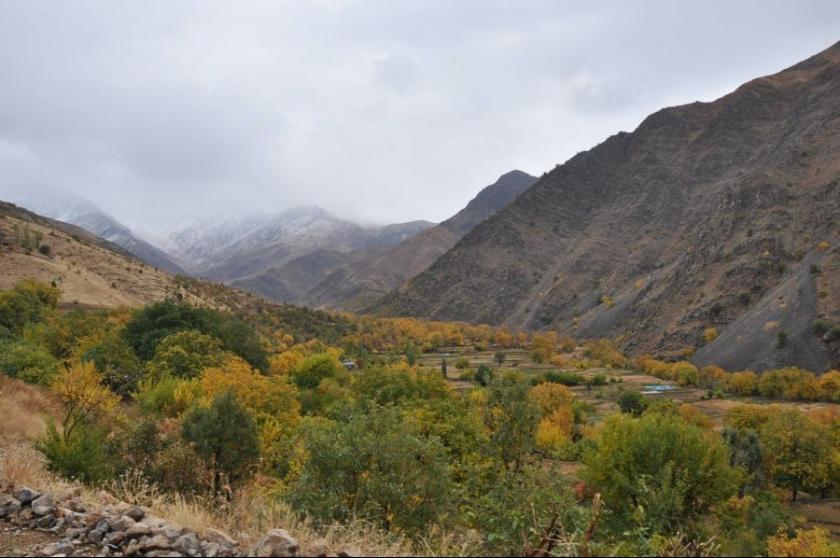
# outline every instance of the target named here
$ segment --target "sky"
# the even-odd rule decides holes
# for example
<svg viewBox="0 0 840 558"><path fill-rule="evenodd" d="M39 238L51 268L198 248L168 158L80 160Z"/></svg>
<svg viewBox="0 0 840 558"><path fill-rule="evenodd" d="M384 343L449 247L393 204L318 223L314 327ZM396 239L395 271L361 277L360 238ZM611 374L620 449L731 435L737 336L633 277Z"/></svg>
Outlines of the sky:
<svg viewBox="0 0 840 558"><path fill-rule="evenodd" d="M317 204L340 216L368 224L424 219L438 222L452 215L501 174L516 168L539 175L619 131L632 131L647 115L664 106L716 99L749 79L781 70L840 41L840 1L668 1L563 2L555 0L343 0L279 1L147 0L142 2L70 0L1 0L0 5L0 188L63 188L84 196L133 228L155 235L198 219L217 219L255 211L274 212L302 204Z"/></svg>

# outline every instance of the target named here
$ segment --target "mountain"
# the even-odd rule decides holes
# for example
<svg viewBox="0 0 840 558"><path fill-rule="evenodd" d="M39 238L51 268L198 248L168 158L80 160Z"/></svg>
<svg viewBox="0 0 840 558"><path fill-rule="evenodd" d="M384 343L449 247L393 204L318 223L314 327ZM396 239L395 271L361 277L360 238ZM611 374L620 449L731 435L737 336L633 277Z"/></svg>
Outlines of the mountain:
<svg viewBox="0 0 840 558"><path fill-rule="evenodd" d="M432 266L374 306L383 313L536 328L554 328L583 338L612 337L632 353L676 354L699 347L694 362L738 369L798 365L821 371L840 363L838 343L814 334L814 322L840 323L840 50L840 44L775 75L755 79L716 101L666 108L647 117L633 133L621 132L552 170L508 206L474 228ZM718 338L705 343L704 332L714 327Z"/></svg>
<svg viewBox="0 0 840 558"><path fill-rule="evenodd" d="M432 223L422 221L367 227L337 218L322 208L314 206L301 206L276 214L239 222L223 223L204 232L181 231L169 237L172 244L178 243L185 248L175 254L192 255L191 272L213 280L229 282L254 278L271 270L275 270L296 259L311 254L315 257L329 253L347 254L361 249L393 245L430 227ZM316 284L320 277L308 277L308 285ZM272 280L258 281L247 284L270 284ZM319 268L329 264L324 262L314 267Z"/></svg>
<svg viewBox="0 0 840 558"><path fill-rule="evenodd" d="M538 179L517 169L501 176L494 184L486 187L460 211L451 218L408 239L386 250L372 251L359 261L337 269L307 294L303 301L310 306L355 311L364 310L392 290L397 288L410 278L424 270L449 249L466 233L509 203L533 184Z"/></svg>
<svg viewBox="0 0 840 558"><path fill-rule="evenodd" d="M62 290L62 304L98 307L137 306L169 297L185 298L198 303L200 298L188 294L173 275L160 268L150 267L137 259L120 246L91 234L83 228L44 217L10 203L0 202L0 290L6 290L22 279L32 279L57 286ZM31 245L25 246L26 230L30 233ZM41 247L33 246L38 238Z"/></svg>
<svg viewBox="0 0 840 558"><path fill-rule="evenodd" d="M178 274L185 274L184 269L162 250L139 238L129 229L88 200L68 191L53 189L28 188L4 194L6 199L39 214L64 222L76 225L97 236L114 243L149 265Z"/></svg>

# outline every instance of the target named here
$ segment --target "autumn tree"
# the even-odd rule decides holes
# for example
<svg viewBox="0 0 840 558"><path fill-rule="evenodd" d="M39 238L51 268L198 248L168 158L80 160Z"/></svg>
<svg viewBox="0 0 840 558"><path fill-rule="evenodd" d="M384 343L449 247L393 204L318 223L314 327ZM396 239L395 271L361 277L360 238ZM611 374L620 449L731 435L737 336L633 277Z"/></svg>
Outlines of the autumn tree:
<svg viewBox="0 0 840 558"><path fill-rule="evenodd" d="M116 409L118 402L117 396L102 384L101 378L92 362L82 362L73 364L57 375L52 385L52 390L60 399L64 405L64 417L62 421L63 435L66 441L78 426L103 417Z"/></svg>

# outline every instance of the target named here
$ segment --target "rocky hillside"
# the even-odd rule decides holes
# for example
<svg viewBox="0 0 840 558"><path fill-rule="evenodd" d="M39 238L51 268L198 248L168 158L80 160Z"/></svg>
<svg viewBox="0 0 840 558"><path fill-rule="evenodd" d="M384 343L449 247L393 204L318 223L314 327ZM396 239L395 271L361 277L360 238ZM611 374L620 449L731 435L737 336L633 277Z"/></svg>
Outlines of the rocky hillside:
<svg viewBox="0 0 840 558"><path fill-rule="evenodd" d="M449 219L386 250L371 251L358 261L339 268L327 277L304 297L303 301L311 306L354 311L363 311L391 291L427 268L440 256L453 247L460 238L481 222L496 213L533 184L538 179L518 170L514 170L502 176L493 184L485 188L463 209Z"/></svg>
<svg viewBox="0 0 840 558"><path fill-rule="evenodd" d="M731 368L799 365L822 371L839 362L837 341L814 323L840 325L840 219L840 43L776 75L755 79L716 101L666 108L647 117L633 133L620 133L552 170L506 208L474 228L432 266L376 306L384 313L538 328L555 328L581 337L614 337L630 352L678 353L700 347L695 360Z"/></svg>
<svg viewBox="0 0 840 558"><path fill-rule="evenodd" d="M147 264L178 274L185 274L184 269L164 251L141 239L136 234L91 202L71 192L59 190L30 189L4 194L4 199L42 215L81 227L90 233L113 243Z"/></svg>

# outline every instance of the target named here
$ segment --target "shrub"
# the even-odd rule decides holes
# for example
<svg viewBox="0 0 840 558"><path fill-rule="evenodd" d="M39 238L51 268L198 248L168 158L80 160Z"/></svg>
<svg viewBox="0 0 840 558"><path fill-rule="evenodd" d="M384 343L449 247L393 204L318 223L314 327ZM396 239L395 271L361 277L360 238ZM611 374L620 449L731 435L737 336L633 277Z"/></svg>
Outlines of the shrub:
<svg viewBox="0 0 840 558"><path fill-rule="evenodd" d="M820 320L816 320L813 325L813 331L815 335L819 336L823 336L829 331L830 327L826 322Z"/></svg>
<svg viewBox="0 0 840 558"><path fill-rule="evenodd" d="M0 370L11 376L32 384L49 385L58 370L58 362L44 347L25 341L21 341L14 343L0 343Z"/></svg>
<svg viewBox="0 0 840 558"><path fill-rule="evenodd" d="M619 397L617 402L619 407L623 413L627 413L635 416L639 416L648 408L648 400L640 393L636 391L623 391Z"/></svg>
<svg viewBox="0 0 840 558"><path fill-rule="evenodd" d="M484 387L490 384L493 378L493 371L488 365L480 364L475 374L475 381L480 385Z"/></svg>
<svg viewBox="0 0 840 558"><path fill-rule="evenodd" d="M50 246L45 244L43 244L38 247L38 251L43 255L49 257L51 250Z"/></svg>
<svg viewBox="0 0 840 558"><path fill-rule="evenodd" d="M196 408L185 417L182 426L182 437L193 445L196 451L203 459L206 467L213 473L213 489L221 490L225 478L232 484L249 476L253 471L253 467L260 456L256 426L247 411L238 402L230 392L215 397L209 408Z"/></svg>
<svg viewBox="0 0 840 558"><path fill-rule="evenodd" d="M341 363L335 355L330 353L320 353L308 357L290 371L290 378L295 385L300 389L313 390L325 379L346 376L346 372Z"/></svg>
<svg viewBox="0 0 840 558"><path fill-rule="evenodd" d="M288 499L294 507L320 522L343 521L359 518L378 522L385 529L420 534L424 528L438 521L449 509L451 486L445 451L437 438L425 438L412 422L404 420L398 408L384 408L352 417L347 423L308 422L301 427L302 461L291 467L298 472L289 483Z"/></svg>
<svg viewBox="0 0 840 558"><path fill-rule="evenodd" d="M65 478L79 481L84 483L93 484L109 479L113 474L111 466L112 458L106 450L105 433L99 428L85 424L79 426L68 437L59 433L54 423L49 423L44 437L37 443L37 449L44 454L48 470L56 473Z"/></svg>
<svg viewBox="0 0 840 558"><path fill-rule="evenodd" d="M710 327L705 329L703 336L703 338L706 343L710 343L715 340L718 336L717 328Z"/></svg>
<svg viewBox="0 0 840 558"><path fill-rule="evenodd" d="M631 525L640 508L644 510L645 525L655 532L673 533L689 522L699 517L715 505L725 500L735 493L737 474L729 465L729 453L720 438L684 421L682 416L664 413L647 413L638 419L626 415L613 415L606 420L595 439L596 446L585 455L584 478L589 485L602 492L604 500L623 525Z"/></svg>

